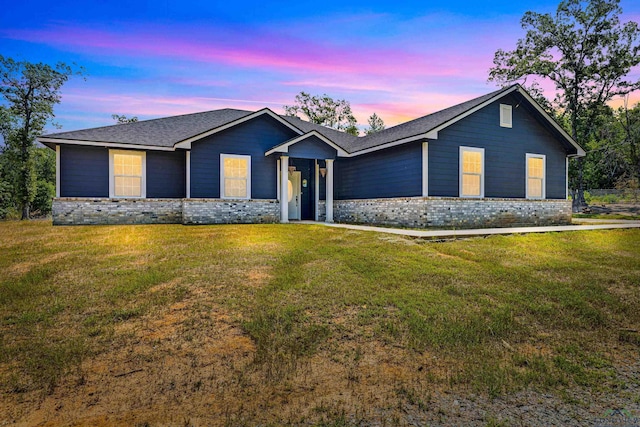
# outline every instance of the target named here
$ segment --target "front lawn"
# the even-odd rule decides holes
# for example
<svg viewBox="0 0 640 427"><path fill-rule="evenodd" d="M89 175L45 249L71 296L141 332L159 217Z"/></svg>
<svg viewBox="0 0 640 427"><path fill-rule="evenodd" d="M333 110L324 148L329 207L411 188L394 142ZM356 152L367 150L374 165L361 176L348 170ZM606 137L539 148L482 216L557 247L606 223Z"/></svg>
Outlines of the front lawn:
<svg viewBox="0 0 640 427"><path fill-rule="evenodd" d="M439 392L492 399L525 390L552 394L570 405L582 403L572 395L574 390L588 390L592 396L615 394L632 402L638 397L625 392L640 375L620 376L620 369L637 359L640 342L640 230L611 230L502 236L435 243L377 233L331 228L319 225L141 226L52 227L47 221L0 222L0 426L9 421L95 424L117 422L133 425L188 424L321 423L338 425L425 414Z"/></svg>

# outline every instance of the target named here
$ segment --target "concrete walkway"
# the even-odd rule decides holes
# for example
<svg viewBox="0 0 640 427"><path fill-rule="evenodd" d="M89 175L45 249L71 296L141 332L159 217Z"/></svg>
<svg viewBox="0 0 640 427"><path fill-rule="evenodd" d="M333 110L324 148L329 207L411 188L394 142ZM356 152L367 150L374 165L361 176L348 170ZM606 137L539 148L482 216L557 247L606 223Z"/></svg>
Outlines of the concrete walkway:
<svg viewBox="0 0 640 427"><path fill-rule="evenodd" d="M365 231L371 231L422 238L450 238L514 234L537 233L568 231L600 230L607 229L636 228L640 228L640 221L616 220L617 222L609 221L605 224L600 223L580 225L527 227L509 228L467 229L453 230L421 230L358 225L304 221L298 223L308 224L323 225L331 227L342 228Z"/></svg>

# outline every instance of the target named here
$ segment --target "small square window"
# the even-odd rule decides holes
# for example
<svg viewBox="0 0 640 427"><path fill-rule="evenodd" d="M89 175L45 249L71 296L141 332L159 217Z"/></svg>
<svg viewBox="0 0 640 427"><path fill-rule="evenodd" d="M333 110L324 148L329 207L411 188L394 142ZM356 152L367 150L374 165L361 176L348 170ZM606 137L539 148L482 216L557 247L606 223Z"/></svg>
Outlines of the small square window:
<svg viewBox="0 0 640 427"><path fill-rule="evenodd" d="M512 126L512 105L500 104L500 126L502 127L511 128Z"/></svg>

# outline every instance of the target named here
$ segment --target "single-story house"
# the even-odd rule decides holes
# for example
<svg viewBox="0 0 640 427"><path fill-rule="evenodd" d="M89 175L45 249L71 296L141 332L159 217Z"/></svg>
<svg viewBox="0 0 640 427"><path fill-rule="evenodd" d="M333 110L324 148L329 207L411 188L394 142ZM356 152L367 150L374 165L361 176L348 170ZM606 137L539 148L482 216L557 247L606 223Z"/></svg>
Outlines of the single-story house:
<svg viewBox="0 0 640 427"><path fill-rule="evenodd" d="M354 136L293 117L279 115L267 108L256 111L225 109L40 136L38 141L56 151L56 196L53 202L53 224L183 223L188 224L233 223L268 223L300 220L424 227L476 227L570 223L571 207L567 194L568 158L585 155L584 150L552 119L520 85L514 85L367 136Z"/></svg>

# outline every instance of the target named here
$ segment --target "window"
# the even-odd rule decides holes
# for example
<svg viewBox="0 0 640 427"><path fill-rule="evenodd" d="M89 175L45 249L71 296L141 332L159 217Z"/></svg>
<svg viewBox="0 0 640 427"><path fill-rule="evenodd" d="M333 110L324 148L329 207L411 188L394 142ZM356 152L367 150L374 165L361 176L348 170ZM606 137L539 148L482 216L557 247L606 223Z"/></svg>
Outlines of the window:
<svg viewBox="0 0 640 427"><path fill-rule="evenodd" d="M527 153L526 156L527 180L526 185L526 197L532 199L545 199L545 165L546 161L544 155L534 154Z"/></svg>
<svg viewBox="0 0 640 427"><path fill-rule="evenodd" d="M512 126L512 105L500 104L500 126L502 127L511 128Z"/></svg>
<svg viewBox="0 0 640 427"><path fill-rule="evenodd" d="M221 176L220 180L221 189L220 193L222 198L251 199L251 184L250 180L251 174L251 157L247 155L239 155L221 154Z"/></svg>
<svg viewBox="0 0 640 427"><path fill-rule="evenodd" d="M109 150L109 168L110 174L109 189L110 197L118 197L141 198L146 197L146 153L144 152L121 150Z"/></svg>
<svg viewBox="0 0 640 427"><path fill-rule="evenodd" d="M459 193L460 197L484 197L484 149L480 148L464 147L460 147L460 184Z"/></svg>

